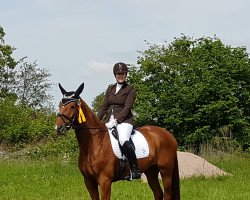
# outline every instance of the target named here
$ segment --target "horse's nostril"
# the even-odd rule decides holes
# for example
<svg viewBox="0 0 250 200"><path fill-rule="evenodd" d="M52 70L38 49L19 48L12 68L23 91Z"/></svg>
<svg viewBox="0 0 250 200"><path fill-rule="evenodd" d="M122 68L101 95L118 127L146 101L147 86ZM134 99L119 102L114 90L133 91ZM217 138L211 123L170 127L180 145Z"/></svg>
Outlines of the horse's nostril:
<svg viewBox="0 0 250 200"><path fill-rule="evenodd" d="M66 130L64 125L62 125L54 127L56 128L57 133L64 133Z"/></svg>
<svg viewBox="0 0 250 200"><path fill-rule="evenodd" d="M62 127L62 126L56 126L55 128L58 134L59 132L60 134Z"/></svg>

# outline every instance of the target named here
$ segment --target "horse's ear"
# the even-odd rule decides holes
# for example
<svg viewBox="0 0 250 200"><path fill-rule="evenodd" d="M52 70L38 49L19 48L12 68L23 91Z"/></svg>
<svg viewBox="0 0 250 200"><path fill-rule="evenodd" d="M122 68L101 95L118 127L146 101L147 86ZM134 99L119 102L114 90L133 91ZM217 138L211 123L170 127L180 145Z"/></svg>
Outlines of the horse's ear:
<svg viewBox="0 0 250 200"><path fill-rule="evenodd" d="M61 92L63 95L67 93L67 91L62 87L60 83L59 82L59 87L61 91Z"/></svg>
<svg viewBox="0 0 250 200"><path fill-rule="evenodd" d="M84 83L82 83L78 88L75 93L75 96L78 97L79 97L79 96L82 92L84 88Z"/></svg>

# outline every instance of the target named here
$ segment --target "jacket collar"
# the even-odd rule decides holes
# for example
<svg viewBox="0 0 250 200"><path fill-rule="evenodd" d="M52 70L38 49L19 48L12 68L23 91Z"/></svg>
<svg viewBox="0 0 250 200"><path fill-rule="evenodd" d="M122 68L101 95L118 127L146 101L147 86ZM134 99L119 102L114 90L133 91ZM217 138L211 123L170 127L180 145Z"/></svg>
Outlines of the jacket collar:
<svg viewBox="0 0 250 200"><path fill-rule="evenodd" d="M124 82L121 88L116 94L117 94L124 88L128 85L126 82ZM113 90L115 94L115 92L117 83L115 83L112 88L112 92Z"/></svg>
<svg viewBox="0 0 250 200"><path fill-rule="evenodd" d="M127 86L127 83L125 81L122 85L122 89L123 88ZM117 84L116 82L115 86L115 88Z"/></svg>

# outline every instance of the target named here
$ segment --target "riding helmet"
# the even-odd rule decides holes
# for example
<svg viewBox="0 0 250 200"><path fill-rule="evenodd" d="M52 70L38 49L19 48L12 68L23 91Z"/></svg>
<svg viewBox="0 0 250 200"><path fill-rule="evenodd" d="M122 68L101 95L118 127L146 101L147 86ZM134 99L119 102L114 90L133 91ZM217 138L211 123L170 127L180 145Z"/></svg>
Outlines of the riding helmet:
<svg viewBox="0 0 250 200"><path fill-rule="evenodd" d="M126 64L121 62L117 63L116 63L113 68L113 72L114 74L119 73L127 73L128 72L128 68Z"/></svg>

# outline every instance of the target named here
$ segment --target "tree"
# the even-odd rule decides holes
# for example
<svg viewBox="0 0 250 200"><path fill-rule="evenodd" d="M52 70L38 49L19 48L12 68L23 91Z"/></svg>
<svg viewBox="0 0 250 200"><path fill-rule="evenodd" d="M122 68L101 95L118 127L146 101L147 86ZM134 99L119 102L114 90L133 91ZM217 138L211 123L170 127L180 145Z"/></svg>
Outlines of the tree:
<svg viewBox="0 0 250 200"><path fill-rule="evenodd" d="M24 61L25 57L16 62L12 55L15 48L5 44L4 39L5 33L2 27L0 25L0 108L1 112L0 119L0 143L11 144L21 144L39 140L53 133L51 130L51 123L55 117L53 113L49 112L51 107L47 109L46 103L48 103L51 97L47 92L50 90L51 84L48 79L50 75L47 69L40 69L35 62L30 64ZM44 109L37 110L37 108L42 108L46 105L46 110Z"/></svg>
<svg viewBox="0 0 250 200"><path fill-rule="evenodd" d="M14 69L16 66L18 62L12 57L13 52L15 49L15 48L10 46L10 45L5 44L4 38L5 34L4 30L0 25L0 98L5 98L8 96L16 96L14 95L15 77L15 73Z"/></svg>
<svg viewBox="0 0 250 200"><path fill-rule="evenodd" d="M136 125L153 124L165 127L173 132L177 138L180 145L191 144L197 147L204 141L210 140L216 135L221 136L223 127L227 127L231 137L237 139L241 144L245 143L249 143L250 121L250 66L249 57L245 47L240 47L234 48L228 45L224 45L221 40L215 37L214 38L204 37L197 39L190 38L183 35L171 43L162 45L153 45L149 44L149 48L140 54L138 61L138 67L133 66L130 73L129 81L137 90L137 97L134 110L136 114Z"/></svg>
<svg viewBox="0 0 250 200"><path fill-rule="evenodd" d="M93 110L96 114L98 112L101 107L103 103L105 92L100 93L102 94L97 95L92 103Z"/></svg>
<svg viewBox="0 0 250 200"><path fill-rule="evenodd" d="M48 93L51 89L52 84L48 79L51 75L46 68L39 68L36 62L32 63L28 63L24 61L26 57L22 58L16 62L12 55L15 48L9 45L5 44L4 39L5 33L2 27L0 25L0 98L4 99L8 97L12 97L12 100L16 101L24 106L29 106L33 108L43 108L48 105L52 103L50 101L52 96Z"/></svg>
<svg viewBox="0 0 250 200"><path fill-rule="evenodd" d="M29 106L33 108L43 108L47 106L52 98L52 96L48 93L51 89L51 87L52 83L48 79L51 75L47 69L45 68L38 68L38 66L36 62L32 63L23 62L19 67L17 71L17 80L16 93L18 98L18 102L22 105L25 106Z"/></svg>
<svg viewBox="0 0 250 200"><path fill-rule="evenodd" d="M93 102L92 103L93 110L95 113L99 113L98 112L100 109L103 103L106 91L104 92L103 92L95 97ZM111 83L108 87L112 85Z"/></svg>

